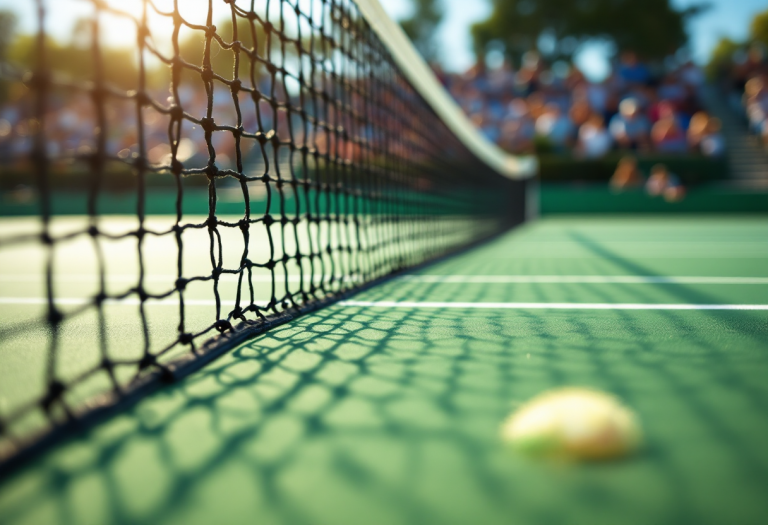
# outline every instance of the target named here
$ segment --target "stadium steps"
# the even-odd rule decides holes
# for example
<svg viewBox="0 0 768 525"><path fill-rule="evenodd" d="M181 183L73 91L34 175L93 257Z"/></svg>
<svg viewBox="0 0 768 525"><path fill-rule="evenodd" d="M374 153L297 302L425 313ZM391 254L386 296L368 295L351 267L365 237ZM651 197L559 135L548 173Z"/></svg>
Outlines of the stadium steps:
<svg viewBox="0 0 768 525"><path fill-rule="evenodd" d="M728 153L728 159L731 183L744 188L763 189L768 188L768 155L755 136L748 132L745 119L735 112L728 104L724 96L714 86L708 86L702 89L702 99L707 110L714 116L720 119L722 123L722 131L725 137Z"/></svg>

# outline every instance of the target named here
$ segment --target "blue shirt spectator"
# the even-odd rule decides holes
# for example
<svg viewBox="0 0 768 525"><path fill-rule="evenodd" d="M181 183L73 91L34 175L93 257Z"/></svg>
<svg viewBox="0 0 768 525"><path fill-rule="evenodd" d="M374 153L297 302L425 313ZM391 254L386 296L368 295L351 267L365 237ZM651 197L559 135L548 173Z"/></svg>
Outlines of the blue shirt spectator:
<svg viewBox="0 0 768 525"><path fill-rule="evenodd" d="M620 79L627 83L647 85L651 79L651 74L649 69L643 63L639 61L636 54L632 52L626 52L622 54L619 65L617 69L617 73Z"/></svg>
<svg viewBox="0 0 768 525"><path fill-rule="evenodd" d="M650 128L650 124L647 118L641 114L638 102L634 99L628 98L622 101L619 106L619 113L612 118L609 125L609 129L613 138L620 146L632 149L636 149L647 144Z"/></svg>

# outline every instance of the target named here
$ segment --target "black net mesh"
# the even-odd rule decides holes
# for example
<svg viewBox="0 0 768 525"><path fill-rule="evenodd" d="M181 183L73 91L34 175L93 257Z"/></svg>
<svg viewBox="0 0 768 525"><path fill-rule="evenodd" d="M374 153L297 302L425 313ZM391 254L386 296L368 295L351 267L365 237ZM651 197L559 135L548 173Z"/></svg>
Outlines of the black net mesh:
<svg viewBox="0 0 768 525"><path fill-rule="evenodd" d="M66 46L54 32L53 1L36 1L36 33L22 34L25 52L2 62L3 107L12 113L11 130L0 139L5 188L38 214L33 227L21 222L3 225L0 253L34 253L37 281L29 284L36 317L5 321L3 336L10 342L37 330L39 351L22 366L29 385L0 387L7 401L0 406L0 456L10 457L29 444L162 381L188 371L244 337L342 297L380 279L474 243L510 227L515 215L510 199L517 186L488 167L458 139L408 80L352 0L215 0L201 2L205 8L185 11L186 1L138 0L122 11L120 2L89 0L55 1L87 8ZM111 45L109 32L118 27L130 29L136 42L127 49ZM5 348L6 374L14 374L11 357L26 350L13 344Z"/></svg>

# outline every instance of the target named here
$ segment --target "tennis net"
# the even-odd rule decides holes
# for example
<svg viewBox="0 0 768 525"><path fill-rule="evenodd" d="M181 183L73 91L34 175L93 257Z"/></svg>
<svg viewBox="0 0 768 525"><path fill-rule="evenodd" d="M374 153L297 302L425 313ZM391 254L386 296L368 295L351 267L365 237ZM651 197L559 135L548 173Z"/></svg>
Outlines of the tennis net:
<svg viewBox="0 0 768 525"><path fill-rule="evenodd" d="M493 236L524 219L524 178L532 167L497 150L474 131L376 1L368 0L139 0L130 3L106 0L35 0L33 12L1 49L0 157L4 167L0 183L8 210L33 209L37 218L2 222L0 245L4 292L0 306L10 313L3 322L0 365L0 461L17 458L169 381L192 371L245 338L337 300L385 278ZM16 285L30 293L18 298L6 296ZM79 15L67 27L67 12Z"/></svg>

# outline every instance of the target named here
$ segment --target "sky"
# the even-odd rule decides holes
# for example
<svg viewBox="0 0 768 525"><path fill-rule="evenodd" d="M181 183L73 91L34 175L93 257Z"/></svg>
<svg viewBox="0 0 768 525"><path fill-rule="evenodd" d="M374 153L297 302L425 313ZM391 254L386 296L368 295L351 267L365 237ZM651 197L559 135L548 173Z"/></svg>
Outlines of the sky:
<svg viewBox="0 0 768 525"><path fill-rule="evenodd" d="M767 0L672 0L673 5L680 8L707 1L712 5L711 9L693 21L689 28L694 56L698 62L705 62L718 39L723 35L739 41L747 36L749 22L754 14L768 7ZM463 71L474 63L469 30L471 24L487 17L490 13L490 0L442 0L445 10L445 18L439 29L438 40L441 47L441 57L444 67L451 71ZM65 3L58 0L48 0L52 11L50 15L67 34L76 18L88 12L88 2L78 1ZM606 51L599 46L587 46L576 58L577 63L589 76L598 79L607 72ZM10 9L19 12L23 28L29 31L34 25L34 3L30 0L0 0L0 9ZM402 18L410 13L411 0L379 0L393 18ZM203 14L207 7L207 0L185 0L180 3L187 13ZM117 39L126 34L126 42L132 42L132 30L116 23L109 30ZM107 0L110 4L136 11L141 4L141 0ZM172 4L172 0L155 0L161 8L167 4Z"/></svg>
<svg viewBox="0 0 768 525"><path fill-rule="evenodd" d="M713 7L693 21L688 29L695 59L700 62L706 62L712 49L722 35L737 40L744 39L748 33L749 22L755 14L768 8L768 0L672 0L673 6L681 9L698 3L709 3ZM469 33L470 24L488 17L490 10L490 0L442 0L445 7L446 17L439 31L439 41L443 49L442 58L446 68L450 70L459 71L466 69L474 62ZM577 60L578 65L597 78L607 66L604 49L599 46L591 46L584 50ZM410 8L410 0L381 0L384 7L395 18L406 16Z"/></svg>

